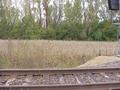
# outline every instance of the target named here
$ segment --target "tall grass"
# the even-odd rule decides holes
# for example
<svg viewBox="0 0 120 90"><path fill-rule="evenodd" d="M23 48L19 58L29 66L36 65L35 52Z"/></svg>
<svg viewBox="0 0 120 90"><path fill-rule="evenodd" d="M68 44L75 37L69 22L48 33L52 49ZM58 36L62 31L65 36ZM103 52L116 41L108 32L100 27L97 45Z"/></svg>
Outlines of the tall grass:
<svg viewBox="0 0 120 90"><path fill-rule="evenodd" d="M110 56L115 54L116 46L117 43L115 42L98 42L80 41L56 41L32 40L0 40L0 68L52 68L59 67L66 68L80 66L78 65L83 64L86 62L90 59L96 56L102 55L106 56Z"/></svg>

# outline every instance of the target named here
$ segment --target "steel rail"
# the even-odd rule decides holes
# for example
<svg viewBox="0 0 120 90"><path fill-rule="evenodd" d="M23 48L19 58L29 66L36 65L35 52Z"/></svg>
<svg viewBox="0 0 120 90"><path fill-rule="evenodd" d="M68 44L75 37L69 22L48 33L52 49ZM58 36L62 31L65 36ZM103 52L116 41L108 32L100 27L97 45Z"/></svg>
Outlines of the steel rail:
<svg viewBox="0 0 120 90"><path fill-rule="evenodd" d="M94 84L79 85L54 85L56 86L52 85L48 85L40 86L34 86L36 85L32 86L0 86L0 90L112 90L116 89L120 90L120 82L116 83L108 83Z"/></svg>
<svg viewBox="0 0 120 90"><path fill-rule="evenodd" d="M48 72L46 73L53 72L104 72L108 71L106 72L110 71L117 72L115 71L119 72L120 70L120 68L113 67L111 68L82 68L78 69L80 68L76 68L62 69L57 68L59 69L0 69L0 73L3 72L1 73L10 72L14 72L12 73L17 72L27 72L25 73L32 72Z"/></svg>
<svg viewBox="0 0 120 90"><path fill-rule="evenodd" d="M89 68L91 69L87 68L88 69L84 68L79 69L73 68L69 69L0 69L0 75L32 75L33 74L34 75L41 74L45 75L43 74L67 74L82 73L100 73L104 72L102 73L107 72L113 72L115 73L118 72L116 73L120 72L120 68L96 68L98 69L94 68Z"/></svg>

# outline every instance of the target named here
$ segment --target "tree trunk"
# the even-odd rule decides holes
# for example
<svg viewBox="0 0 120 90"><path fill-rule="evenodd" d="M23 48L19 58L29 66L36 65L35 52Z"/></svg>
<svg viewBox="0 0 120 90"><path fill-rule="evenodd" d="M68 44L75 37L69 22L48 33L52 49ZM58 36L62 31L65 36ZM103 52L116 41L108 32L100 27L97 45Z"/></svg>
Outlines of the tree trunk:
<svg viewBox="0 0 120 90"><path fill-rule="evenodd" d="M43 3L44 8L45 12L45 25L46 23L45 28L47 28L48 27L49 21L48 8L48 0L44 0Z"/></svg>

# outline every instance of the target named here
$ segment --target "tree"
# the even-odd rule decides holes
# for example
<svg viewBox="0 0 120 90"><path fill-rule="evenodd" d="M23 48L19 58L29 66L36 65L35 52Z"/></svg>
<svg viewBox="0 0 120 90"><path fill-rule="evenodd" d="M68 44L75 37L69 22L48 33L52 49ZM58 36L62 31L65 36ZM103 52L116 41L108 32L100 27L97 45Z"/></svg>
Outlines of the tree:
<svg viewBox="0 0 120 90"><path fill-rule="evenodd" d="M45 28L47 28L49 23L49 18L48 9L48 5L49 1L47 0L43 0L43 5L45 13L44 15L45 17Z"/></svg>
<svg viewBox="0 0 120 90"><path fill-rule="evenodd" d="M52 7L53 11L53 14L52 15L54 24L56 25L60 23L61 22L63 17L65 16L63 16L64 14L64 1L62 0L54 0L53 3L53 9Z"/></svg>

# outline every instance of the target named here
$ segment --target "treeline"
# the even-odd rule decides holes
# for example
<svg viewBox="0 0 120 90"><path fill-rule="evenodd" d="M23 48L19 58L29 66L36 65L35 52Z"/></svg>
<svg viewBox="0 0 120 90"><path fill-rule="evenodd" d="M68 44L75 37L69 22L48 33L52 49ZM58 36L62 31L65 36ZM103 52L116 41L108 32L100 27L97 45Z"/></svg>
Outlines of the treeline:
<svg viewBox="0 0 120 90"><path fill-rule="evenodd" d="M111 23L111 13L107 8L107 0L0 0L0 38L3 39L40 39L69 40L92 40L111 41L116 40L117 33L116 32L116 26Z"/></svg>

